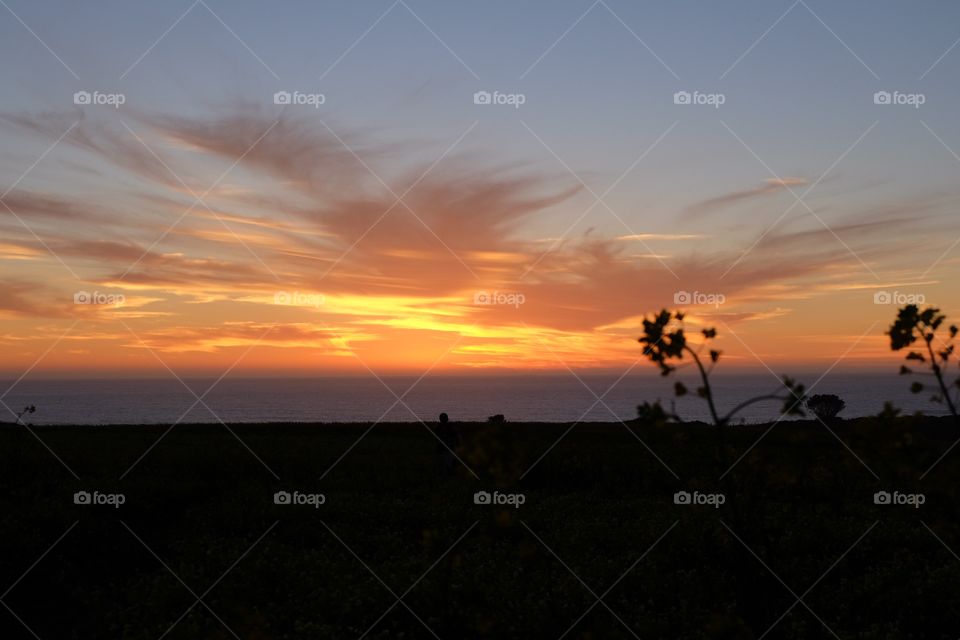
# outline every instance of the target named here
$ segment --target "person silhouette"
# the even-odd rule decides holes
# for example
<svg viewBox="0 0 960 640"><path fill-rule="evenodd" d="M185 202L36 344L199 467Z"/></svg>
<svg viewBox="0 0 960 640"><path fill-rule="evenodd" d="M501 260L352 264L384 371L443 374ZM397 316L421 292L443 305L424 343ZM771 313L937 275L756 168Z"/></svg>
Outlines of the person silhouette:
<svg viewBox="0 0 960 640"><path fill-rule="evenodd" d="M444 475L448 475L452 473L455 467L456 458L454 453L461 443L459 434L450 422L446 412L439 414L439 426L437 430L438 440L438 451L440 455L441 470Z"/></svg>

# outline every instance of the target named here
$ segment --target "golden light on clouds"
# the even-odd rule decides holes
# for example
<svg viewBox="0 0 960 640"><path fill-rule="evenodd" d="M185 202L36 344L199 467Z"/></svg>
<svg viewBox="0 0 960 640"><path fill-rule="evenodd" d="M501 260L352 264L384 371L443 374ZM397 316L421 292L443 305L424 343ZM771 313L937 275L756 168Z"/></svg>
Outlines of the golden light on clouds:
<svg viewBox="0 0 960 640"><path fill-rule="evenodd" d="M852 218L833 222L828 230L815 223L787 225L725 245L704 221L714 211L765 199L809 183L804 177L773 179L696 202L677 212L669 230L651 228L618 235L570 228L564 235L543 234L544 220L582 194L580 186L527 171L486 167L455 154L438 166L403 167L388 178L414 184L401 203L339 139L290 117L276 122L255 110L242 110L210 121L139 114L129 122L137 137L90 119L79 124L61 143L88 156L107 179L101 197L60 190L14 188L5 200L37 236L9 219L0 251L4 274L0 282L0 354L8 371L24 370L39 360L38 371L145 371L157 368L157 356L179 371L286 371L293 372L446 370L603 368L622 371L641 356L636 341L644 314L688 304L681 292L694 298L688 317L691 326L729 326L751 349L728 337L723 343L734 363L783 362L822 364L836 357L832 335L848 337L872 322L886 322L891 310L871 303L878 288L943 291L940 279L908 277L912 266L899 249L880 242L894 230L907 240L917 227L889 207L881 220ZM177 167L198 183L235 161L236 172L201 198L171 177L168 167ZM61 120L53 116L18 116L7 123L36 135L60 131ZM866 263L886 265L890 277L872 284L850 254L853 246ZM123 304L74 303L77 292L122 297ZM370 158L387 155L354 134L347 137ZM883 355L873 339L851 358L878 359ZM836 309L831 327L816 315L825 303ZM813 335L806 326L825 331L823 339L784 339L784 335ZM116 175L142 188L110 191Z"/></svg>

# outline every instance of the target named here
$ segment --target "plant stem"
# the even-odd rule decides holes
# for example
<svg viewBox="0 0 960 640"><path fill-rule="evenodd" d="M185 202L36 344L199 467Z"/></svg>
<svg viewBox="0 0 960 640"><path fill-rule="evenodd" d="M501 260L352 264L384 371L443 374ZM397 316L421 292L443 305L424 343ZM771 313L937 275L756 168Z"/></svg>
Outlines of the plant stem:
<svg viewBox="0 0 960 640"><path fill-rule="evenodd" d="M715 426L720 427L726 425L726 420L719 417L714 403L712 391L707 373L697 353L688 346L683 347L690 353L700 373L704 387L704 392L711 414Z"/></svg>
<svg viewBox="0 0 960 640"><path fill-rule="evenodd" d="M953 401L944 381L941 368L937 361L932 348L932 340L928 340L925 334L923 338L926 344L929 355L931 359L931 366L940 388L944 399L947 404L950 411L954 418L959 418L956 407Z"/></svg>
<svg viewBox="0 0 960 640"><path fill-rule="evenodd" d="M735 407L723 418L723 422L726 423L730 421L734 416L737 413L748 406L755 403L767 400L778 400L785 401L789 400L789 396L781 396L773 394L766 395L755 397L745 401Z"/></svg>

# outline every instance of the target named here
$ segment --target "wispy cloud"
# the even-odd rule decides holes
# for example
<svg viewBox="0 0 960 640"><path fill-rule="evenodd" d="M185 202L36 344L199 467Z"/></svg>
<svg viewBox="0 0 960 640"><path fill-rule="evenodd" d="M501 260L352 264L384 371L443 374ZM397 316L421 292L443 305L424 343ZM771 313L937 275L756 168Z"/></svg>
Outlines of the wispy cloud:
<svg viewBox="0 0 960 640"><path fill-rule="evenodd" d="M751 188L739 190L706 199L688 206L684 211L686 217L698 217L749 200L776 194L788 189L809 184L805 178L795 177L780 178L770 178L761 184Z"/></svg>
<svg viewBox="0 0 960 640"><path fill-rule="evenodd" d="M135 346L128 331L115 331L115 317L122 313L150 348L190 358L219 354L256 343L266 326L278 325L258 347L265 360L289 364L292 352L332 367L354 348L372 361L416 367L417 359L434 355L429 347L447 348L450 333L464 338L450 356L460 366L556 366L555 357L543 354L543 340L571 363L609 365L635 358L634 329L642 312L673 305L678 289L723 293L727 302L723 309L704 309L690 317L722 316L730 323L772 322L790 315L789 302L809 297L819 283L842 288L841 267L849 262L849 251L831 237L836 232L869 261L897 260L900 247L885 242L892 232L905 241L921 232L917 222L895 206L831 221L831 230L789 221L764 236L739 268L720 279L742 248L715 243L710 233L649 232L607 237L592 233L569 238L544 257L544 241L532 229L555 210L569 205L582 187L529 167L490 165L471 155L455 153L434 168L405 158L422 156L417 145L374 145L360 132L346 130L335 135L313 123L243 107L219 118L195 119L137 112L129 117L137 138L118 125L85 119L65 141L103 170L66 182L12 192L6 201L41 231L48 248L80 271L83 282L51 281L32 264L52 262L42 245L8 216L0 219L6 234L0 260L32 265L0 277L0 314L19 321L83 317L86 339L111 345L122 354ZM702 201L686 210L699 215L806 184L803 178L789 178ZM80 286L122 292L132 303L119 309L74 308L71 294ZM0 116L3 121L33 135L53 135L64 115ZM197 206L190 191L202 191L233 162L237 170ZM522 304L480 304L476 294L521 294ZM318 304L278 304L278 292L294 294ZM640 241L654 244L656 251L637 251ZM174 227L169 226L194 204L195 208ZM674 278L652 254L668 261ZM176 176L190 176L189 190Z"/></svg>

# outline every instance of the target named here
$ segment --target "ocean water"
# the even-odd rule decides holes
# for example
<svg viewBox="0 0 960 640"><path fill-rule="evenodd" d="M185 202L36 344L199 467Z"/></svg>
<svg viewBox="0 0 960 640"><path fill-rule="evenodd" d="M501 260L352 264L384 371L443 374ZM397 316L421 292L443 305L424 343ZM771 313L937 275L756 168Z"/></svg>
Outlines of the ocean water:
<svg viewBox="0 0 960 640"><path fill-rule="evenodd" d="M615 421L635 418L638 403L660 399L667 407L673 398L673 377L665 379L652 372L648 375L631 375L618 380L616 375L573 375L429 376L417 382L416 377L339 377L280 379L227 378L212 387L214 379L155 379L89 380L22 380L3 397L3 402L16 411L27 405L36 405L37 412L26 417L31 424L146 424L199 423L303 422L434 421L440 412L447 412L452 420L481 421L494 414L503 414L509 422ZM932 414L944 413L923 394L913 395L908 391L909 380L894 374L832 373L822 380L812 393L834 393L845 399L847 406L841 416L847 418L879 413L887 399L906 411L923 410ZM749 397L777 390L777 380L769 374L729 374L715 378L715 393L721 413ZM692 395L676 400L676 412L686 420L708 420L706 403ZM748 423L763 422L779 418L779 402L753 405L740 416ZM681 378L693 390L696 380L687 374ZM0 422L11 422L14 416L0 407L4 414ZM796 377L811 385L819 375ZM184 384L205 401L199 405ZM402 396L405 407L392 395Z"/></svg>

